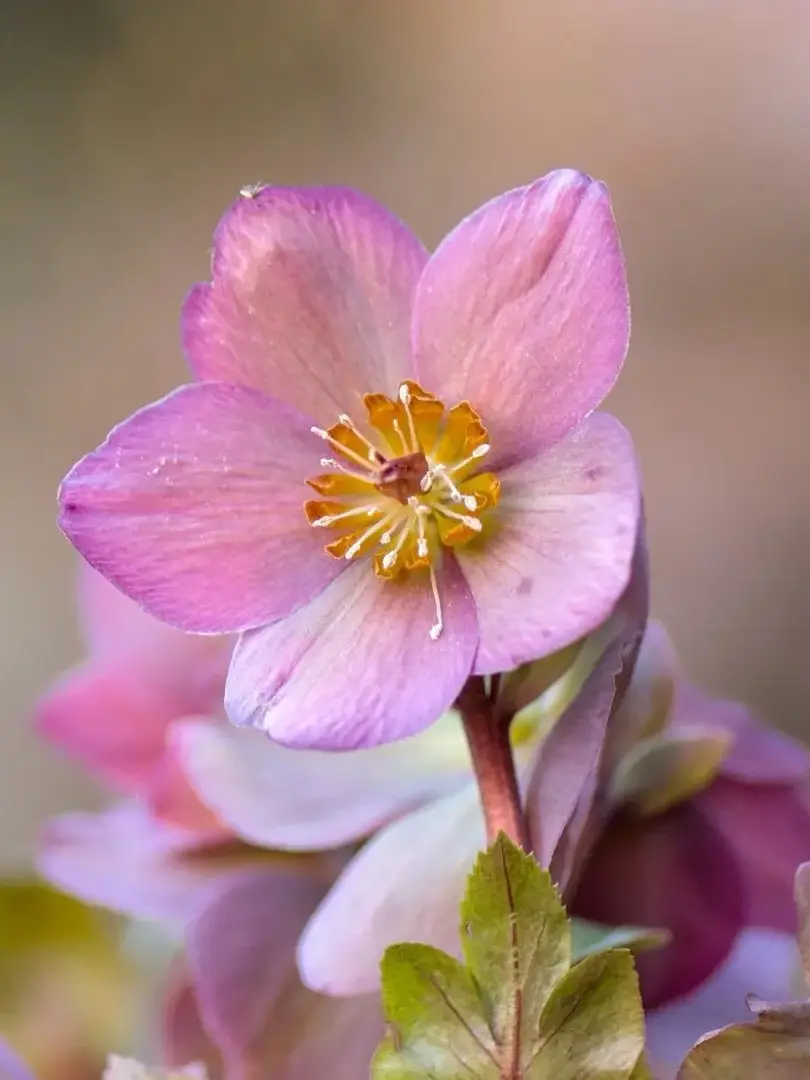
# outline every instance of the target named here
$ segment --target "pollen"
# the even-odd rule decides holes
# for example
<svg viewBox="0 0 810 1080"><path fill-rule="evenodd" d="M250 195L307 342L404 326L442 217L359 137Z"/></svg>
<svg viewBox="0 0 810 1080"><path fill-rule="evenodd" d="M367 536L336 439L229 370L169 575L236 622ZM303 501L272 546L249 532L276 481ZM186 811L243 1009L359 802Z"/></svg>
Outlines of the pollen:
<svg viewBox="0 0 810 1080"><path fill-rule="evenodd" d="M320 459L327 472L306 481L321 498L304 503L310 526L331 531L335 535L324 546L331 557L352 560L368 557L377 577L391 581L404 573L427 572L436 606L436 622L429 633L435 641L444 628L436 572L443 550L477 542L486 530L489 514L498 504L500 484L494 473L482 471L490 449L487 432L477 412L466 401L449 408L412 380L400 385L396 399L375 392L363 398L367 414L362 428L344 413L330 429L312 428L313 434L328 444L333 457Z"/></svg>

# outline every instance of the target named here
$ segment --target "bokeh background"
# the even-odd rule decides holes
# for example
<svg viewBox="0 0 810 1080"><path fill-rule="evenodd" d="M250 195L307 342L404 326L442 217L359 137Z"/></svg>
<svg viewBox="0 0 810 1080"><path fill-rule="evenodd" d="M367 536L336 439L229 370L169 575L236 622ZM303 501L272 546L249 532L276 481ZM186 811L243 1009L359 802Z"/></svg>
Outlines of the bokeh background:
<svg viewBox="0 0 810 1080"><path fill-rule="evenodd" d="M630 360L610 405L634 432L644 465L655 577L654 598L692 672L713 690L746 698L778 725L810 736L810 584L810 4L805 0L564 0L323 0L3 0L0 13L0 334L0 484L0 673L4 714L0 735L0 872L26 866L40 825L50 812L90 804L98 797L76 768L36 742L26 712L41 687L79 654L72 597L74 557L54 526L54 491L63 472L119 419L184 379L177 310L188 285L207 275L210 234L222 210L245 182L348 183L390 204L430 245L480 201L562 164L580 167L609 182L623 238L635 305Z"/></svg>

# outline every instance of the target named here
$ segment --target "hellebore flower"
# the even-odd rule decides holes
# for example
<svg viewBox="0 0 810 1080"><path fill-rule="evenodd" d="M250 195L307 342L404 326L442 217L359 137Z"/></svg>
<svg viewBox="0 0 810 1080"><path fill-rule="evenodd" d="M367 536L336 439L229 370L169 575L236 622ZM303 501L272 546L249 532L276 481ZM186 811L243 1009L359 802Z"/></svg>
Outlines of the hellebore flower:
<svg viewBox="0 0 810 1080"><path fill-rule="evenodd" d="M183 311L184 345L197 382L136 413L71 470L60 489L60 525L85 559L149 612L186 631L239 634L226 689L226 709L235 723L254 725L285 744L347 749L387 742L421 731L452 704L470 673L496 673L551 653L588 633L606 618L627 582L640 509L636 465L630 437L612 416L594 411L613 384L624 360L630 327L623 260L606 188L578 172L561 170L486 203L449 234L431 257L401 223L372 201L346 189L250 189L226 214L216 231L212 282L193 289Z"/></svg>
<svg viewBox="0 0 810 1080"><path fill-rule="evenodd" d="M601 783L593 805L592 833L599 837L587 847L568 885L571 913L600 922L637 924L668 929L672 943L637 958L645 1006L650 1009L688 994L703 983L727 957L743 926L795 930L793 882L797 865L810 857L810 802L808 798L810 752L792 739L759 723L742 704L712 699L683 679L663 627L650 623L631 686L615 718L603 754Z"/></svg>

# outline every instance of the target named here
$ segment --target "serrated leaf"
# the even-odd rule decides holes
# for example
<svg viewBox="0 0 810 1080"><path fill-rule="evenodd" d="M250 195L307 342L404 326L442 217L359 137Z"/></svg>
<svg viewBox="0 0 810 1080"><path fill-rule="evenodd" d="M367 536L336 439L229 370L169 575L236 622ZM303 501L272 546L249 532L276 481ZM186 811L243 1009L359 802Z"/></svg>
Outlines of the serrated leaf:
<svg viewBox="0 0 810 1080"><path fill-rule="evenodd" d="M480 854L468 880L467 892L461 906L463 954L468 968L480 992L486 1019L504 1059L512 1061L518 1046L529 1050L538 1018L554 987L569 969L571 961L571 936L567 917L548 872L540 868L536 860L518 849L502 833L489 850Z"/></svg>
<svg viewBox="0 0 810 1080"><path fill-rule="evenodd" d="M427 1076L433 1080L454 1080L458 1077L475 1077L479 1080L498 1080L497 1048L483 1015L477 989L471 976L462 964L430 945L402 944L388 948L382 962L382 999L384 1012L391 1028L391 1034L376 1055L372 1065L374 1080L406 1080Z"/></svg>
<svg viewBox="0 0 810 1080"><path fill-rule="evenodd" d="M574 917L571 921L572 955L574 960L580 960L587 956L617 948L628 948L633 954L665 946L670 940L670 933L664 929L629 926L613 927Z"/></svg>
<svg viewBox="0 0 810 1080"><path fill-rule="evenodd" d="M525 1080L628 1080L637 1066L644 1047L644 1018L631 954L623 949L587 957L573 967L555 989L541 1015L537 1043L525 1073Z"/></svg>
<svg viewBox="0 0 810 1080"><path fill-rule="evenodd" d="M810 1075L810 1038L792 1036L785 1033L766 1030L759 1025L735 1025L704 1037L691 1050L677 1074L677 1080L806 1080Z"/></svg>
<svg viewBox="0 0 810 1080"><path fill-rule="evenodd" d="M570 968L570 926L549 875L502 834L475 865L462 906L462 945L467 967L428 945L398 945L388 949L382 964L382 1000L390 1031L371 1063L375 1080L650 1080L641 1059L644 1039L643 1013L632 958L627 950L600 951Z"/></svg>

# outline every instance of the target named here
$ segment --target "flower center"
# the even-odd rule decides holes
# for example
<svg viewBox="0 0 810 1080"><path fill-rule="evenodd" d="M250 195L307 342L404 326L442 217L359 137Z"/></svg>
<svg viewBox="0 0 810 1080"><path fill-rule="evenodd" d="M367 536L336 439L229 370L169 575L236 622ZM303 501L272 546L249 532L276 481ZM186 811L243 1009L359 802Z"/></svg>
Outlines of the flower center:
<svg viewBox="0 0 810 1080"><path fill-rule="evenodd" d="M442 618L435 569L443 548L468 544L483 532L482 514L498 505L500 483L493 473L478 471L490 448L481 418L466 401L446 410L442 402L410 380L400 386L397 400L376 393L364 395L370 433L368 437L344 414L330 429L312 428L313 432L331 445L337 457L320 459L329 472L306 481L323 499L308 501L304 508L311 526L341 533L324 548L334 558L372 556L375 575L392 580L405 571L428 570L438 618L430 633L435 640L442 632Z"/></svg>

